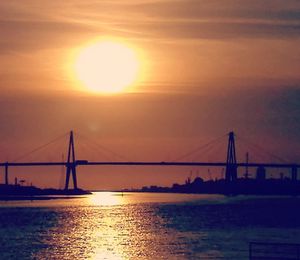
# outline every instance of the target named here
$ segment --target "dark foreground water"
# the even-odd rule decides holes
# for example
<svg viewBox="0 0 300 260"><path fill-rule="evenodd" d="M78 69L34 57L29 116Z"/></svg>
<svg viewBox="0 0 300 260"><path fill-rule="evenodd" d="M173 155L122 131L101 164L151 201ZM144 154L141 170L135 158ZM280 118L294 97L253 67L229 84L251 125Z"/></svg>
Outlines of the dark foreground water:
<svg viewBox="0 0 300 260"><path fill-rule="evenodd" d="M212 195L149 194L145 193L113 193L96 193L85 198L64 200L5 202L0 202L0 259L248 259L248 244L251 241L300 243L300 198L284 197L241 197L227 198L222 196Z"/></svg>

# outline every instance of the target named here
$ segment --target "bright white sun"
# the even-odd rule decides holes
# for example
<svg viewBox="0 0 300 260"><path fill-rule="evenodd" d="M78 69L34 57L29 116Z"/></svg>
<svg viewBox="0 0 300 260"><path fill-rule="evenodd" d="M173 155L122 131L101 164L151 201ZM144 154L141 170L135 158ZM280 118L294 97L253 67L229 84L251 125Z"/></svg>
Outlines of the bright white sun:
<svg viewBox="0 0 300 260"><path fill-rule="evenodd" d="M84 48L79 54L75 62L75 72L77 77L89 91L106 94L114 93L118 93L123 91L137 80L139 71L139 60L134 50L121 43L110 41L102 41Z"/></svg>

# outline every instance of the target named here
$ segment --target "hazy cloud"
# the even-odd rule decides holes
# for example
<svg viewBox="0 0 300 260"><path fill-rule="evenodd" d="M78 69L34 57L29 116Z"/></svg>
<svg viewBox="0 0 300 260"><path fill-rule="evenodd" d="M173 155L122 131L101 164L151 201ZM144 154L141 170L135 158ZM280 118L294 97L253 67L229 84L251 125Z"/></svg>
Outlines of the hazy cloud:
<svg viewBox="0 0 300 260"><path fill-rule="evenodd" d="M244 38L288 38L300 37L300 1L290 0L285 1L273 0L260 1L247 0L243 1L233 0L218 1L214 0L140 1L89 1L77 0L65 2L59 1L28 1L24 2L17 1L6 1L0 3L1 21L0 19L1 35L0 46L3 51L20 48L47 48L65 46L70 42L70 38L80 38L87 35L113 34L117 36L130 37L152 40L163 39L209 39Z"/></svg>

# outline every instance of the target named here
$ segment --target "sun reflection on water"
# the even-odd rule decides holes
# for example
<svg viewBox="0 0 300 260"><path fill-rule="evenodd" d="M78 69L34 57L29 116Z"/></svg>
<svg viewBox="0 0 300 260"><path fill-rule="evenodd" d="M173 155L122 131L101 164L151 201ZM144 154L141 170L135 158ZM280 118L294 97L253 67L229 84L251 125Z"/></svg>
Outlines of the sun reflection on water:
<svg viewBox="0 0 300 260"><path fill-rule="evenodd" d="M275 241L290 242L300 236L300 230L299 217L291 219L300 201L296 198L256 198L250 197L224 198L214 195L147 194L141 193L127 193L121 194L107 193L95 194L86 197L72 200L57 201L17 202L10 204L6 202L0 203L0 237L1 259L44 259L63 260L76 259L80 260L91 259L125 260L134 259L246 259L248 255L248 240L266 240L271 238ZM272 222L276 214L282 216ZM285 214L280 215L281 208L285 209ZM260 216L257 212L263 212L267 215Z"/></svg>
<svg viewBox="0 0 300 260"><path fill-rule="evenodd" d="M124 252L125 250L123 241L122 237L130 237L129 233L121 229L120 230L120 226L125 226L127 221L120 209L118 205L125 204L126 198L123 193L107 192L97 192L92 195L88 204L94 206L102 208L101 215L93 219L93 224L95 227L93 230L91 248L94 248L93 255L90 259L95 260L105 259L114 260L122 260L129 259Z"/></svg>
<svg viewBox="0 0 300 260"><path fill-rule="evenodd" d="M90 202L91 204L95 206L113 206L117 205L124 204L125 196L124 198L123 193L104 192L96 192L98 193L94 193L90 198L89 196Z"/></svg>
<svg viewBox="0 0 300 260"><path fill-rule="evenodd" d="M169 194L147 194L108 192L97 192L80 200L66 201L64 206L44 208L28 208L29 212L32 210L36 220L37 211L41 216L41 221L42 225L37 225L37 229L43 227L44 231L39 233L38 241L44 246L37 247L35 252L33 253L34 259L60 259L64 260L73 259L87 259L96 260L101 259L116 260L139 259L174 259L174 256L180 256L188 250L186 242L182 240L181 233L176 231L176 226L181 227L181 222L177 223L175 218L174 222L170 222L174 210L178 211L181 207L177 206L172 207L170 212L166 206L166 210L162 211L162 203L170 202L174 203L174 201L181 202L191 199L191 195L187 196L176 196ZM186 234L188 241L197 241L193 234Z"/></svg>

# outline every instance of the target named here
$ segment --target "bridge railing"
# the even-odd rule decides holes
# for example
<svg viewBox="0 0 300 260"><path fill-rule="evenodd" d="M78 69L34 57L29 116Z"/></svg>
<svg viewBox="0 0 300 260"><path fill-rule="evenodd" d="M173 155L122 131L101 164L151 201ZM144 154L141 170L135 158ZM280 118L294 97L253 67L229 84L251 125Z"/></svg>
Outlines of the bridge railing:
<svg viewBox="0 0 300 260"><path fill-rule="evenodd" d="M300 244L292 243L278 243L256 242L250 242L249 245L249 260L300 260Z"/></svg>

